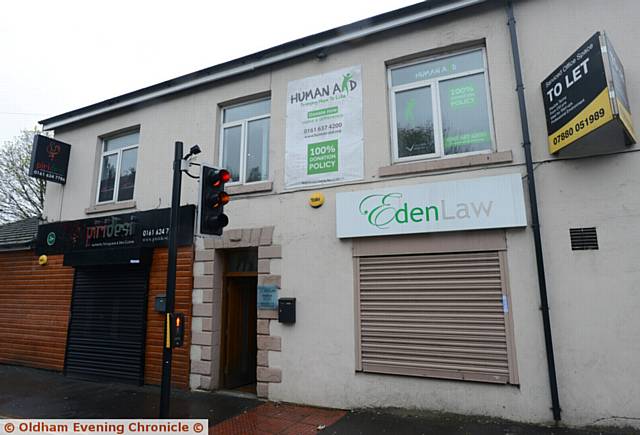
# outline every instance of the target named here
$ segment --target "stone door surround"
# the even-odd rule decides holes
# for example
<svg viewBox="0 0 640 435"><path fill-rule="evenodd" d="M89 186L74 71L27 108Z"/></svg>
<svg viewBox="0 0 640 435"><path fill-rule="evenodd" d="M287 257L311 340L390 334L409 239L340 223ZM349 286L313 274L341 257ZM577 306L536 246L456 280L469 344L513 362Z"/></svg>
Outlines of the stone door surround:
<svg viewBox="0 0 640 435"><path fill-rule="evenodd" d="M281 275L271 273L272 270L280 270L281 254L281 246L273 244L274 226L257 228L226 230L221 238L209 238L197 240L195 256L193 280L193 309L190 382L191 389L213 390L219 387L220 342L222 303L222 271L221 256L216 254L216 250L252 247L258 247L258 285L272 284L281 287ZM257 310L257 396L268 399L269 383L281 383L282 373L280 368L271 367L269 363L269 352L281 352L281 337L270 335L270 322L277 318L277 310Z"/></svg>

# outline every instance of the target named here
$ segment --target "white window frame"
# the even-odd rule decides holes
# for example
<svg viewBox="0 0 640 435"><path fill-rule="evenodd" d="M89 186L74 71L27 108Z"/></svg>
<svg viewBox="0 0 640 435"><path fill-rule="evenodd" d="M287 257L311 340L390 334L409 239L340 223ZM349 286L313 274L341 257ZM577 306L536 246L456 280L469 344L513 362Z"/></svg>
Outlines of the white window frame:
<svg viewBox="0 0 640 435"><path fill-rule="evenodd" d="M96 205L130 201L134 199L135 195L135 180L134 183L134 196L130 199L119 201L117 200L119 191L120 179L120 171L122 156L122 152L139 147L139 139L137 144L127 146L111 151L105 151L105 146L108 141L139 132L136 130L108 137L103 137L101 143L101 153L99 163L99 170L95 200L96 200ZM117 155L116 168L116 179L114 183L114 191L112 200L102 201L99 200L100 194L100 187L102 179L102 175L104 158L113 155ZM136 159L136 169L137 167L137 157Z"/></svg>
<svg viewBox="0 0 640 435"><path fill-rule="evenodd" d="M270 97L265 97L236 104L222 107L221 120L222 120L219 135L219 153L218 160L220 167L223 167L223 156L225 144L224 141L224 132L226 128L241 126L240 143L240 156L239 181L225 183L227 186L248 185L267 182L270 178L269 171L269 159L270 137L268 140L266 154L266 166L267 175L265 179L251 182L246 182L247 137L248 126L249 122L264 119L270 119L271 115L271 111L267 114L252 117L225 123L224 121L225 111L232 108L249 104L270 100ZM271 132L269 124L269 137Z"/></svg>
<svg viewBox="0 0 640 435"><path fill-rule="evenodd" d="M464 50L449 52L442 54L392 66L387 69L390 109L392 159L392 163L401 163L421 160L444 159L491 153L495 151L495 138L492 107L488 73L486 51L485 47L477 47ZM467 76L475 75L480 73L484 73L485 89L487 100L487 110L491 142L490 149L448 155L444 154L442 123L442 117L440 105L440 82ZM435 153L404 157L398 157L398 134L397 130L396 93L409 90L424 88L430 86L432 98L432 108L434 128ZM482 51L483 67L455 74L446 75L430 79L422 80L396 86L392 86L392 71L397 69L468 53L475 51Z"/></svg>

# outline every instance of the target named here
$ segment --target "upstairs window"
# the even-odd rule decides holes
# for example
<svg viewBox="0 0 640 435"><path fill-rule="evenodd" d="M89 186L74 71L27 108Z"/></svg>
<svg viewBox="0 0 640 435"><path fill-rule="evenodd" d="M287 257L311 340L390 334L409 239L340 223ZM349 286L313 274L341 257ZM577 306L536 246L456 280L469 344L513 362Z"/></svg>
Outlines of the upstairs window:
<svg viewBox="0 0 640 435"><path fill-rule="evenodd" d="M493 148L493 128L491 118L485 55L483 48L395 67L389 69L389 78L391 110L393 158L394 162L399 162L486 152Z"/></svg>
<svg viewBox="0 0 640 435"><path fill-rule="evenodd" d="M125 201L133 199L136 174L137 158L139 139L139 132L135 132L113 137L103 139L97 198L96 202L99 204L104 203Z"/></svg>
<svg viewBox="0 0 640 435"><path fill-rule="evenodd" d="M268 180L268 163L270 116L270 98L223 108L223 122L221 130L221 137L220 162L221 166L229 170L232 176L230 183L243 184Z"/></svg>

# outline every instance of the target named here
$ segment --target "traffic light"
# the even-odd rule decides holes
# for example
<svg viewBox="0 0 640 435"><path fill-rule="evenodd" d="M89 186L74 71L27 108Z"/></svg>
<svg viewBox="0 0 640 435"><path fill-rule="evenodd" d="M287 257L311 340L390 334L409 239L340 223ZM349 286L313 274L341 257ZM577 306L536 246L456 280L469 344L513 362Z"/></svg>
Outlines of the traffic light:
<svg viewBox="0 0 640 435"><path fill-rule="evenodd" d="M223 229L228 223L228 218L223 212L224 205L229 201L230 197L224 190L224 186L231 178L230 172L225 169L218 169L208 166L202 165L200 184L199 224L201 234L218 235L222 235Z"/></svg>
<svg viewBox="0 0 640 435"><path fill-rule="evenodd" d="M167 325L166 338L166 348L182 347L184 343L185 322L185 318L183 313L167 313L166 316Z"/></svg>

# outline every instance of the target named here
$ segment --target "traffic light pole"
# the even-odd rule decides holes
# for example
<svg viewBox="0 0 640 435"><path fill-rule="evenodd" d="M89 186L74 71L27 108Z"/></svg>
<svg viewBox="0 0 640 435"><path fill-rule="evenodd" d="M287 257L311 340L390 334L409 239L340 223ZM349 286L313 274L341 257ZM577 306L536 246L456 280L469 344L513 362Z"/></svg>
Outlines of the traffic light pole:
<svg viewBox="0 0 640 435"><path fill-rule="evenodd" d="M177 235L179 224L179 214L181 190L181 180L182 174L181 167L181 163L183 159L183 143L179 141L175 143L175 152L173 166L173 185L170 218L167 279L165 323L164 333L162 373L159 418L163 419L169 417L169 412L171 385L171 374L172 352L173 343L170 341L169 322L170 317L174 312L174 307L176 280L177 258Z"/></svg>

